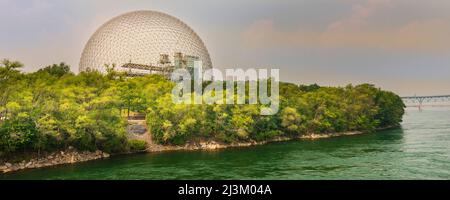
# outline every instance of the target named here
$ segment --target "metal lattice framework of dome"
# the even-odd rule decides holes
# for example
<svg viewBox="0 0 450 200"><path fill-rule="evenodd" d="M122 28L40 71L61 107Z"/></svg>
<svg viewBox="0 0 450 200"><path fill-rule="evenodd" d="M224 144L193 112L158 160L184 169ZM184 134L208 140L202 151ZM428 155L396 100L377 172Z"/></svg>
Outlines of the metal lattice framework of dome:
<svg viewBox="0 0 450 200"><path fill-rule="evenodd" d="M161 54L172 55L178 53L198 57L203 63L203 68L207 69L212 68L211 60L208 51L200 37L187 25L180 20L167 14L154 11L135 11L118 16L107 22L98 29L88 41L81 56L79 67L79 71L96 70L102 72L106 71L105 65L112 65L121 66L130 62L146 65L156 65L159 61Z"/></svg>

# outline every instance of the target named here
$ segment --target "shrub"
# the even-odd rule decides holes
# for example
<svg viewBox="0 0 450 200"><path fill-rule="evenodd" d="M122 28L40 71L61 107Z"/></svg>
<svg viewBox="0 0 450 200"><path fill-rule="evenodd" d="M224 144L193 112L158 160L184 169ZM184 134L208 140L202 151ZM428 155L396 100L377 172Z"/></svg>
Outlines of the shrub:
<svg viewBox="0 0 450 200"><path fill-rule="evenodd" d="M130 151L134 152L138 151L142 151L146 149L147 147L147 143L146 141L138 140L132 139L134 140L130 140L129 139L128 144Z"/></svg>

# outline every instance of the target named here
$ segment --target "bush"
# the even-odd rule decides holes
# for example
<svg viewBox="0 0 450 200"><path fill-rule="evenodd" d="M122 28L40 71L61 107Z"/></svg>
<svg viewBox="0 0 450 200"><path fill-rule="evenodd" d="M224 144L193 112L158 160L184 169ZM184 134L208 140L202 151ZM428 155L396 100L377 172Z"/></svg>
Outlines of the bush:
<svg viewBox="0 0 450 200"><path fill-rule="evenodd" d="M11 153L18 150L24 150L33 148L33 144L36 140L37 134L37 130L33 122L28 118L18 118L13 120L7 120L0 125L0 152L7 153Z"/></svg>
<svg viewBox="0 0 450 200"><path fill-rule="evenodd" d="M129 150L133 152L146 150L147 146L147 142L146 141L138 140L129 140L128 142Z"/></svg>

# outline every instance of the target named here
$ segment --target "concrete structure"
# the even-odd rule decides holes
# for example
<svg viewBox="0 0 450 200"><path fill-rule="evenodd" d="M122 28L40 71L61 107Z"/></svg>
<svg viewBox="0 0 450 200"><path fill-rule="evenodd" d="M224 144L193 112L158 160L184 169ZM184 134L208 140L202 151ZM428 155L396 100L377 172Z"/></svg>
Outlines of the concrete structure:
<svg viewBox="0 0 450 200"><path fill-rule="evenodd" d="M136 11L121 15L112 19L100 27L88 41L81 56L79 67L79 71L97 70L105 74L106 70L106 64L110 66L115 65L117 71L126 71L132 76L153 73L161 73L168 74L176 68L186 68L193 67L193 61L198 60L202 60L204 69L213 68L208 51L200 37L188 26L177 18L171 16L160 12L150 11Z"/></svg>

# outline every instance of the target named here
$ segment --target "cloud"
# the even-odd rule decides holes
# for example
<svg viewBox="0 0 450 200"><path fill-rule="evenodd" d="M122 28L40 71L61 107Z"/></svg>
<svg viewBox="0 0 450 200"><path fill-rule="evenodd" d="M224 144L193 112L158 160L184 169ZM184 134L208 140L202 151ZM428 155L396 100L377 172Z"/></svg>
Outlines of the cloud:
<svg viewBox="0 0 450 200"><path fill-rule="evenodd" d="M354 48L379 49L389 51L432 53L450 52L450 23L448 19L435 18L419 19L411 20L395 26L380 26L380 24L371 24L369 19L375 19L381 15L380 12L386 8L391 8L395 6L391 0L369 0L362 4L357 4L351 5L352 8L347 17L331 22L323 28L307 29L303 27L299 27L288 30L280 28L273 20L260 20L253 23L243 31L242 37L244 45L260 48L265 47L269 48L278 47L319 48Z"/></svg>
<svg viewBox="0 0 450 200"><path fill-rule="evenodd" d="M369 0L362 4L356 4L352 5L352 9L350 15L347 17L340 20L334 22L329 26L329 30L334 30L353 29L357 29L367 25L367 19L372 16L379 10L388 7L392 6L392 1L390 0Z"/></svg>
<svg viewBox="0 0 450 200"><path fill-rule="evenodd" d="M4 17L8 17L18 19L16 18L22 19L26 19L33 16L37 14L42 14L50 11L54 6L54 4L47 0L37 0L25 1L1 0L0 3L0 7L8 9L3 10L1 15Z"/></svg>
<svg viewBox="0 0 450 200"><path fill-rule="evenodd" d="M293 31L286 31L277 28L273 21L267 20L257 21L245 30L243 34L243 40L246 45L254 47L293 47L316 48L370 48L394 51L406 51L431 53L444 52L450 51L450 23L439 19L433 19L431 20L413 21L397 28L371 29L328 29L324 31L313 31L300 28Z"/></svg>

